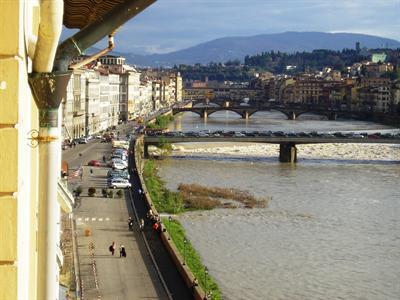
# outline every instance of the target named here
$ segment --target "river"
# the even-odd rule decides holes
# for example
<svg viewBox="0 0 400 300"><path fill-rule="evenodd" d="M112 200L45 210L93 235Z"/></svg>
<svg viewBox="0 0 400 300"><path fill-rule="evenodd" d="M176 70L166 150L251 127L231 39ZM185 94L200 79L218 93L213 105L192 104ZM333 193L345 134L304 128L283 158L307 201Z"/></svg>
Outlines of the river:
<svg viewBox="0 0 400 300"><path fill-rule="evenodd" d="M278 163L277 146L224 144L208 145L195 143L176 145L171 159L160 162L159 172L171 190L175 190L179 183L191 183L247 190L258 197L273 197L266 209L217 209L212 211L187 213L178 217L187 231L188 236L221 288L224 299L400 299L400 147L392 145L310 145L300 147L298 152L299 162L295 165ZM327 121L311 115L295 121L286 121L281 114L265 112L256 114L246 121L229 112L219 112L210 116L206 123L196 115L187 113L177 117L171 126L170 130L242 130L323 131L394 131L388 127L373 123L354 121Z"/></svg>

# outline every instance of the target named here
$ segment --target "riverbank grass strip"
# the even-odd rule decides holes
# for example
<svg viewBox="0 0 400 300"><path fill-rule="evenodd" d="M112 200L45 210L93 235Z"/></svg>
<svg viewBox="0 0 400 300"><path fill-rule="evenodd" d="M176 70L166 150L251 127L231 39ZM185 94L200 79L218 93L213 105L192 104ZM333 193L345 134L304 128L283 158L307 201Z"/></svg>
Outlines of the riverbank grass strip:
<svg viewBox="0 0 400 300"><path fill-rule="evenodd" d="M143 175L147 189L154 204L158 212L164 212L174 214L180 213L185 211L182 197L177 193L172 192L165 188L165 184L162 180L157 174L155 162L151 160L147 160L144 166Z"/></svg>
<svg viewBox="0 0 400 300"><path fill-rule="evenodd" d="M189 240L186 238L184 229L178 221L174 220L170 220L167 218L163 218L163 222L174 243L184 259L186 264L192 272L198 281L199 285L205 290L203 291L211 292L211 299L222 299L220 291L213 278L208 274L206 274L205 267L201 261L200 256L192 246ZM182 197L179 193L174 193L165 188L165 184L157 174L155 161L147 160L144 166L143 175L147 189L154 204L158 212L164 212L176 214L186 211ZM183 243L185 239L187 242Z"/></svg>
<svg viewBox="0 0 400 300"><path fill-rule="evenodd" d="M187 240L183 226L176 220L170 220L167 218L163 218L162 221L178 250L184 259L185 264L187 265L197 279L199 284L203 289L207 293L211 292L211 299L221 299L221 293L218 286L212 277L208 274L204 265L203 264L199 255L193 247L189 240ZM186 239L186 243L184 242Z"/></svg>

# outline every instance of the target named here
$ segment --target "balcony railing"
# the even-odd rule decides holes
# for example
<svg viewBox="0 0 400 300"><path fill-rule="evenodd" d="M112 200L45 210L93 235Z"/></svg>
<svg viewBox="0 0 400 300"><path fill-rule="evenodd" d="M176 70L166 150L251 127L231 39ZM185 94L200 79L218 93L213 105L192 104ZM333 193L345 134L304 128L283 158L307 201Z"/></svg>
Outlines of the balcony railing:
<svg viewBox="0 0 400 300"><path fill-rule="evenodd" d="M67 213L71 213L73 208L75 204L75 200L74 197L70 191L69 191L65 180L59 178L58 182L57 191L58 191L58 195L57 199L63 211Z"/></svg>

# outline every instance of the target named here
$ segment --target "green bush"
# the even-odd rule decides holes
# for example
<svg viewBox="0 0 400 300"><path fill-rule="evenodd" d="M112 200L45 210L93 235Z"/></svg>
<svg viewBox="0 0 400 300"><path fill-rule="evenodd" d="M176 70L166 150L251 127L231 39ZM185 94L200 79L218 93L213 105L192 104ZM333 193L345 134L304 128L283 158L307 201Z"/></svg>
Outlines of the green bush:
<svg viewBox="0 0 400 300"><path fill-rule="evenodd" d="M169 123L174 120L174 117L171 115L163 115L156 117L155 123L147 123L146 126L147 128L154 129L165 129L167 128Z"/></svg>
<svg viewBox="0 0 400 300"><path fill-rule="evenodd" d="M74 190L75 195L78 197L79 197L82 192L82 188L83 187L79 186Z"/></svg>
<svg viewBox="0 0 400 300"><path fill-rule="evenodd" d="M113 190L109 190L108 192L108 196L109 198L113 198L114 197L114 193Z"/></svg>
<svg viewBox="0 0 400 300"><path fill-rule="evenodd" d="M116 195L120 198L122 198L123 194L122 190L118 190L116 193Z"/></svg>
<svg viewBox="0 0 400 300"><path fill-rule="evenodd" d="M91 198L92 197L95 195L96 191L96 189L94 187L90 187L88 190L88 194Z"/></svg>
<svg viewBox="0 0 400 300"><path fill-rule="evenodd" d="M102 193L103 197L107 197L107 189L103 188L102 189Z"/></svg>

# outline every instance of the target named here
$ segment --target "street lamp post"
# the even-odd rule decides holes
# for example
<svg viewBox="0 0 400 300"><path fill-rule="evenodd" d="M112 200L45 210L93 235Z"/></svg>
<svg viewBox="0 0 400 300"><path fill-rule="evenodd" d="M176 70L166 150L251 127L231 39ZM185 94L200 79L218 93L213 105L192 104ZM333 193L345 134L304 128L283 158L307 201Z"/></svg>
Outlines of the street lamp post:
<svg viewBox="0 0 400 300"><path fill-rule="evenodd" d="M208 269L205 265L204 270L204 274L205 290L205 299L209 299L206 297L208 297L207 290L207 281Z"/></svg>
<svg viewBox="0 0 400 300"><path fill-rule="evenodd" d="M168 239L169 241L170 237L172 237L172 231L171 222L172 218L170 215L168 218L169 224L168 228L169 226L169 235Z"/></svg>
<svg viewBox="0 0 400 300"><path fill-rule="evenodd" d="M184 237L183 241L184 245L184 258L183 265L187 264L186 263L186 249L187 239Z"/></svg>

